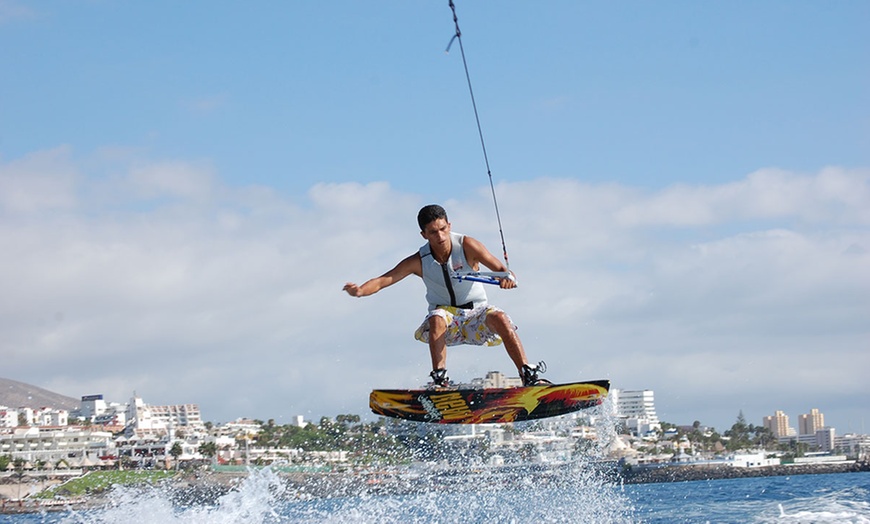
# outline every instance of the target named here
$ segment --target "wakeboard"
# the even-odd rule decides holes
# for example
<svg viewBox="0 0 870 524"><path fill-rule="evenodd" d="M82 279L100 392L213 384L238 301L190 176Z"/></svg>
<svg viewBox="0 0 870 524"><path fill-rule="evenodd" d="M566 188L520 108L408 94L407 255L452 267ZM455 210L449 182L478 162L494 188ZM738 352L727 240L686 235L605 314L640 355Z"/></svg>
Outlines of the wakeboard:
<svg viewBox="0 0 870 524"><path fill-rule="evenodd" d="M477 388L403 389L373 390L370 396L370 408L375 414L413 421L448 424L510 423L558 416L600 405L609 394L610 380L595 380L586 382L502 388Z"/></svg>

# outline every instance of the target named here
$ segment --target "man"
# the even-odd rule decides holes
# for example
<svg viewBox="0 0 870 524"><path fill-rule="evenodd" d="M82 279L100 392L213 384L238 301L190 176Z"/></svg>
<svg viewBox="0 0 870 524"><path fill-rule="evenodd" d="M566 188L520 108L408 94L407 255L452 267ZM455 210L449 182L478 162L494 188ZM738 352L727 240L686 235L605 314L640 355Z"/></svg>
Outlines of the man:
<svg viewBox="0 0 870 524"><path fill-rule="evenodd" d="M429 314L414 335L419 340L429 344L433 370L430 374L435 387L447 387L450 381L446 374L447 346L460 344L495 345L504 342L507 352L517 369L525 386L550 383L537 375L547 369L542 361L536 366L529 366L525 352L512 321L504 311L488 303L483 283L456 279L453 275L458 272L478 271L481 264L493 272L507 272L506 266L490 253L482 243L471 237L452 232L446 212L441 206L433 204L422 207L417 216L421 234L427 241L418 251L399 262L393 269L360 285L348 282L343 288L350 296L359 297L371 295L413 274L422 278L426 286ZM516 283L512 275L497 280L501 289L515 289Z"/></svg>

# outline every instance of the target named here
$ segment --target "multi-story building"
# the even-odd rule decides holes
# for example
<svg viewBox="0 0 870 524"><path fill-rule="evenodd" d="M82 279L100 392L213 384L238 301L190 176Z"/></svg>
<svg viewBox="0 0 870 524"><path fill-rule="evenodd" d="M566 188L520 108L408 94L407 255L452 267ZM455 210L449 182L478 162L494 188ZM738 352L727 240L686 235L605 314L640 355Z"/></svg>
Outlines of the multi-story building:
<svg viewBox="0 0 870 524"><path fill-rule="evenodd" d="M617 412L620 417L643 419L655 423L659 422L655 409L654 390L625 390L615 389L611 393L614 397Z"/></svg>
<svg viewBox="0 0 870 524"><path fill-rule="evenodd" d="M484 378L476 378L471 381L471 386L477 388L501 388L518 387L522 386L522 380L518 377L509 377L498 371L489 371Z"/></svg>
<svg viewBox="0 0 870 524"><path fill-rule="evenodd" d="M44 407L35 410L30 408L25 407L17 409L11 409L6 407L0 406L0 427L11 428L29 426L50 426L55 427L68 425L68 420L69 414L66 410L62 410Z"/></svg>
<svg viewBox="0 0 870 524"><path fill-rule="evenodd" d="M153 418L157 421L163 422L168 427L185 427L197 430L204 430L205 426L202 420L200 410L197 404L183 404L180 405L150 406Z"/></svg>
<svg viewBox="0 0 870 524"><path fill-rule="evenodd" d="M17 428L8 434L0 435L0 454L8 454L14 459L19 458L34 464L40 461L55 464L65 460L70 467L85 460L96 461L100 458L114 453L113 435L109 432L78 428L50 428L33 426Z"/></svg>
<svg viewBox="0 0 870 524"><path fill-rule="evenodd" d="M68 425L69 419L69 412L65 410L61 410L49 408L42 408L33 412L33 423L38 426L44 426L63 427Z"/></svg>
<svg viewBox="0 0 870 524"><path fill-rule="evenodd" d="M82 418L91 421L106 412L107 406L102 394L92 395L82 396L81 399L80 408L74 412L74 416Z"/></svg>
<svg viewBox="0 0 870 524"><path fill-rule="evenodd" d="M5 406L0 406L0 428L11 428L19 426L19 410L11 409Z"/></svg>
<svg viewBox="0 0 870 524"><path fill-rule="evenodd" d="M773 416L766 416L763 420L763 426L771 431L771 434L776 438L781 438L794 436L796 434L793 428L789 427L789 417L782 411L777 410Z"/></svg>
<svg viewBox="0 0 870 524"><path fill-rule="evenodd" d="M615 406L617 416L625 421L626 427L637 435L641 436L660 429L661 425L656 413L653 390L626 390L612 389L610 393L612 405Z"/></svg>
<svg viewBox="0 0 870 524"><path fill-rule="evenodd" d="M841 437L835 437L835 448L853 459L862 460L870 459L870 435L856 434L848 434Z"/></svg>
<svg viewBox="0 0 870 524"><path fill-rule="evenodd" d="M824 420L824 416L817 408L812 408L809 414L801 414L799 417L799 435L815 435L817 431L821 430L825 427Z"/></svg>
<svg viewBox="0 0 870 524"><path fill-rule="evenodd" d="M148 406L139 396L134 396L130 401L127 408L126 417L127 424L125 432L127 436L153 434L164 435L182 429L195 432L205 432L205 426L201 418L199 407L195 404L191 404L160 406Z"/></svg>
<svg viewBox="0 0 870 524"><path fill-rule="evenodd" d="M237 436L256 435L261 431L261 425L252 419L240 418L234 421L224 424L213 431L213 434L220 436L229 436L233 437Z"/></svg>
<svg viewBox="0 0 870 524"><path fill-rule="evenodd" d="M832 452L835 448L835 441L836 437L834 428L823 427L817 430L815 434L816 438L816 444L820 451L827 452Z"/></svg>

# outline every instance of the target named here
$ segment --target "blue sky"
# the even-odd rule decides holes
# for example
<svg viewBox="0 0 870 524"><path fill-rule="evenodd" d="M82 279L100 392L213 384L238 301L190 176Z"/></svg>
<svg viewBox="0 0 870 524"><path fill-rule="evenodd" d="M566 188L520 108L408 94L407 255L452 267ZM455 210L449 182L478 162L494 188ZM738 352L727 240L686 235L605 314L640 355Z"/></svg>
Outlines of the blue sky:
<svg viewBox="0 0 870 524"><path fill-rule="evenodd" d="M269 2L242 7L232 3L50 2L27 6L29 13L4 18L2 34L4 70L16 72L2 83L4 133L3 156L16 157L37 148L70 143L81 156L107 146L136 148L151 156L205 159L232 185L263 184L299 192L322 181L387 181L403 190L441 191L424 180L440 179L463 185L481 180L480 155L458 51L443 53L453 31L449 8L442 2ZM588 181L628 182L656 188L675 180L692 183L721 182L763 166L812 172L835 161L847 165L866 163L870 142L867 130L867 41L861 29L870 9L862 2L768 2L764 3L628 2L616 4L579 2L470 2L457 6L493 166L500 180L521 180L531 176L581 177Z"/></svg>
<svg viewBox="0 0 870 524"><path fill-rule="evenodd" d="M405 283L358 303L338 292L345 281L373 277L419 246L415 210L430 201L445 203L456 229L480 238L500 255L497 227L458 45L444 54L455 28L447 2L183 2L50 1L0 0L0 232L8 253L0 267L0 350L5 356L1 374L75 396L102 392L124 401L134 388L149 402L197 402L212 420L365 412L371 387L415 385L428 374L426 348L409 338L425 308L419 283ZM741 408L752 423L780 408L794 417L818 406L841 433L863 428L870 390L858 370L868 368L870 189L870 40L866 38L867 2L457 2L457 10L513 267L523 284L516 292L490 292L520 326L530 357L548 359L554 380L608 377L623 389L655 389L664 420L729 427ZM506 356L463 348L455 353L456 378L507 366ZM817 395L819 384L832 385L829 399Z"/></svg>

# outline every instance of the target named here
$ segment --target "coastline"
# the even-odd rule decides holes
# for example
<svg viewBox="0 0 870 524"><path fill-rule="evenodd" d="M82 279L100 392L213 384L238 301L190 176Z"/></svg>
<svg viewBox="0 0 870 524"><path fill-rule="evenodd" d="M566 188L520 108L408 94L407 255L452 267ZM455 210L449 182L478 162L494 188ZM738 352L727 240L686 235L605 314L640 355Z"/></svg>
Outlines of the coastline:
<svg viewBox="0 0 870 524"><path fill-rule="evenodd" d="M422 472L400 469L359 473L314 472L310 473L274 473L286 485L288 497L305 500L366 495L400 495L426 491L481 490L497 489L534 476L541 483L553 482L561 473L568 474L576 470L576 462L557 466L515 466L496 468L445 468ZM745 468L722 465L665 465L653 467L620 468L615 462L592 463L607 481L626 484L670 483L763 477L870 472L870 461L829 464L784 465ZM175 505L186 506L215 504L220 498L234 489L256 470L245 472L224 472L206 471L186 472L165 481L161 486ZM97 509L113 503L110 491L73 499L51 500L28 498L21 500L0 499L0 514L15 514Z"/></svg>

